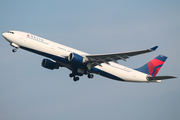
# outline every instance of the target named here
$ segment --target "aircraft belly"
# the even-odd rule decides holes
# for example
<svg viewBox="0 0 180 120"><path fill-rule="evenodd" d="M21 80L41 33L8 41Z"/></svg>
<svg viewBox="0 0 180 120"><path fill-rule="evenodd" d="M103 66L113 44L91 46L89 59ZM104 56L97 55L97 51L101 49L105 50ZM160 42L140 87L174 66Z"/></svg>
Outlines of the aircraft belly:
<svg viewBox="0 0 180 120"><path fill-rule="evenodd" d="M98 69L99 69L105 73L107 73L105 74L102 74L102 76L106 76L107 78L107 75L106 74L111 74L111 76L109 76L109 78L117 80L125 81L134 82L147 82L146 76L147 76L146 74L142 73L139 72L129 68L123 66L115 63L110 62L110 65L106 64L104 64L103 62L102 67L98 66L95 67Z"/></svg>

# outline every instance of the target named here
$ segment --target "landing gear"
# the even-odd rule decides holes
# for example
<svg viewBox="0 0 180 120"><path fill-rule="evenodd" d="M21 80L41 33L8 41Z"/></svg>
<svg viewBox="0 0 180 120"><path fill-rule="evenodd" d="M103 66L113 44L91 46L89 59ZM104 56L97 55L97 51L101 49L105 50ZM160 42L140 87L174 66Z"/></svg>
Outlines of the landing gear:
<svg viewBox="0 0 180 120"><path fill-rule="evenodd" d="M72 78L73 76L73 79L75 82L79 80L80 78L77 76L82 76L84 74L80 74L70 73L72 74L68 74L70 75L68 76ZM89 78L93 78L94 76L95 75L88 73L90 74L87 74L88 79Z"/></svg>
<svg viewBox="0 0 180 120"><path fill-rule="evenodd" d="M18 45L14 43L10 43L11 46L15 48L11 51L13 52L16 52L17 50L18 48L19 50L19 46Z"/></svg>
<svg viewBox="0 0 180 120"><path fill-rule="evenodd" d="M75 75L73 79L75 82L79 80L79 77L75 77Z"/></svg>
<svg viewBox="0 0 180 120"><path fill-rule="evenodd" d="M16 52L17 50L18 49L13 49L12 52Z"/></svg>
<svg viewBox="0 0 180 120"><path fill-rule="evenodd" d="M76 75L72 73L68 75L70 76L68 77L73 77L73 79L75 82L79 80L81 78L74 76Z"/></svg>
<svg viewBox="0 0 180 120"><path fill-rule="evenodd" d="M69 77L74 77L75 75L71 73L70 75L69 73Z"/></svg>
<svg viewBox="0 0 180 120"><path fill-rule="evenodd" d="M93 78L95 76L92 74L88 74L88 78Z"/></svg>

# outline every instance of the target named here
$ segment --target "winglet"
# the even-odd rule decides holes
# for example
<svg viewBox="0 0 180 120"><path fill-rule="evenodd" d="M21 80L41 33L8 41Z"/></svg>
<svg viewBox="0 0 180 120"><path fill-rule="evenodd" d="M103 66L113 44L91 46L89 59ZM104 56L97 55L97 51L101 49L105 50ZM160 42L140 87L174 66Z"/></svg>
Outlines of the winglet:
<svg viewBox="0 0 180 120"><path fill-rule="evenodd" d="M159 47L157 46L150 48L151 51L154 51Z"/></svg>

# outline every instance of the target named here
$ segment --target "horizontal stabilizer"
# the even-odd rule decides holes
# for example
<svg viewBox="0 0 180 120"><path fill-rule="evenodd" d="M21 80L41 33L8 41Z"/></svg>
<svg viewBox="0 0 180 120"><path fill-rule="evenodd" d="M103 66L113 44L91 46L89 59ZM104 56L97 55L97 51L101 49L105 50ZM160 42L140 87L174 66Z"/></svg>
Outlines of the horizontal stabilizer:
<svg viewBox="0 0 180 120"><path fill-rule="evenodd" d="M150 81L155 80L160 80L169 79L176 78L178 77L170 76L155 76L151 77L153 76L149 76L146 78Z"/></svg>

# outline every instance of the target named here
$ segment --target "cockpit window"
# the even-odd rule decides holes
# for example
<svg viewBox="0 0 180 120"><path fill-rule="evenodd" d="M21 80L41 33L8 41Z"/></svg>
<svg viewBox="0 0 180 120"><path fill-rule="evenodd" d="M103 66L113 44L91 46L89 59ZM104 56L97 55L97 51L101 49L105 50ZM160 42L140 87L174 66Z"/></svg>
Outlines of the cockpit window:
<svg viewBox="0 0 180 120"><path fill-rule="evenodd" d="M10 31L7 32L13 34L15 33L11 31Z"/></svg>

